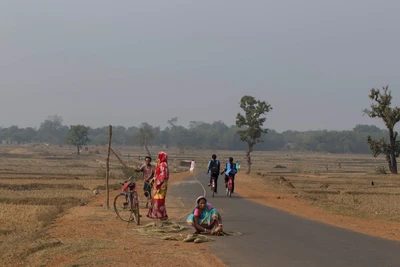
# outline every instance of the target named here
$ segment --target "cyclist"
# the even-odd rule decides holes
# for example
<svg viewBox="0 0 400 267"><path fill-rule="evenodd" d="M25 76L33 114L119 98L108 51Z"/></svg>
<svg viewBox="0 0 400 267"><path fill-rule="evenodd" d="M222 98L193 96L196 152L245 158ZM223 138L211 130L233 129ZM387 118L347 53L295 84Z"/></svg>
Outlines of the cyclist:
<svg viewBox="0 0 400 267"><path fill-rule="evenodd" d="M142 172L143 174L144 184L143 191L144 189L144 194L146 198L147 198L149 195L151 199L151 189L153 188L153 184L154 170L152 163L151 165L151 160L152 160L150 156L146 156L145 159L145 164L143 164L140 168L135 170L137 172Z"/></svg>
<svg viewBox="0 0 400 267"><path fill-rule="evenodd" d="M236 162L236 168L239 173L240 170L240 164L237 160Z"/></svg>
<svg viewBox="0 0 400 267"><path fill-rule="evenodd" d="M225 168L221 173L221 176L224 172L225 174L225 186L227 189L227 184L229 180L229 176L232 176L232 194L234 191L234 181L235 175L237 172L236 165L233 161L233 158L231 157L229 157L229 161L226 163Z"/></svg>
<svg viewBox="0 0 400 267"><path fill-rule="evenodd" d="M216 161L217 156L214 153L212 156L212 160L209 161L208 166L207 174L209 174L211 171L210 180L208 186L211 186L212 179L214 178L215 182L215 191L217 194L217 184L218 178L220 171L220 163L217 159Z"/></svg>

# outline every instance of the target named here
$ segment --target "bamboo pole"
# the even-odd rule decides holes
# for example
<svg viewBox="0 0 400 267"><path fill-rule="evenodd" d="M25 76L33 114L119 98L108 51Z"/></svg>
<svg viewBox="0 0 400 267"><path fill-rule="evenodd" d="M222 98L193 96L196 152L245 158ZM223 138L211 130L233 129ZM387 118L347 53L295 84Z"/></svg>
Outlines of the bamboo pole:
<svg viewBox="0 0 400 267"><path fill-rule="evenodd" d="M112 148L110 148L111 152L115 155L121 164L126 168L131 168L123 162L123 161Z"/></svg>
<svg viewBox="0 0 400 267"><path fill-rule="evenodd" d="M113 126L109 125L109 134L108 149L106 163L106 206L108 210L109 208L109 173L110 169L109 166L110 152L111 148L112 132L112 127Z"/></svg>

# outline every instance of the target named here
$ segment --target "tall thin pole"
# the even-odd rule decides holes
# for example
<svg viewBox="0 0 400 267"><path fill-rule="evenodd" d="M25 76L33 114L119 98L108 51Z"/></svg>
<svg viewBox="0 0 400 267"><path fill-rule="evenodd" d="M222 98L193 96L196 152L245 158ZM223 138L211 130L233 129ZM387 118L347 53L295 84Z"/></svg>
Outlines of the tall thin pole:
<svg viewBox="0 0 400 267"><path fill-rule="evenodd" d="M109 208L109 170L109 163L111 147L112 133L112 127L113 126L109 125L109 135L107 155L106 164L106 206L108 210Z"/></svg>

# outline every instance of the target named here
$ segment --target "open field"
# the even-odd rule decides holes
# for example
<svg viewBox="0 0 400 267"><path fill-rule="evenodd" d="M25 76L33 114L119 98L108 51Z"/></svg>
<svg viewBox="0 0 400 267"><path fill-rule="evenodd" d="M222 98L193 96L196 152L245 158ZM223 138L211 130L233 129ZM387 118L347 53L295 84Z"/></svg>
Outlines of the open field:
<svg viewBox="0 0 400 267"><path fill-rule="evenodd" d="M383 157L375 158L369 155L347 155L295 154L269 153L262 158L254 162L254 175L260 177L263 184L267 185L270 191L295 194L300 198L308 201L312 204L320 206L336 213L352 216L367 218L377 218L390 221L398 221L400 217L400 179L399 175L381 174L377 170L387 167ZM288 187L278 179L281 175L292 184L294 188ZM279 165L287 168L275 168ZM374 186L370 185L373 180Z"/></svg>
<svg viewBox="0 0 400 267"><path fill-rule="evenodd" d="M112 211L105 212L105 201L98 198L104 197L105 173L105 160L106 156L104 147L91 147L80 156L76 155L74 147L52 147L27 145L13 146L0 146L0 243L1 259L12 257L27 258L37 251L55 248L60 244L61 240L48 235L49 230L56 226L55 219L74 207L85 207L96 198L96 208L101 210L105 216L111 216ZM262 152L256 151L252 153L253 164L251 176L244 175L246 165L243 151L189 151L182 155L176 149L167 149L171 170L188 170L178 166L181 160L196 160L196 170L206 171L206 165L212 153L216 153L223 163L231 155L242 164L237 181L238 193L242 194L240 184L245 185L247 191L243 195L249 198L260 198L268 192L283 196L293 196L293 201L300 201L309 205L318 207L332 213L364 219L375 219L395 223L400 222L400 177L395 175L385 175L376 173L377 166L387 167L384 158L374 158L370 155L338 155L280 152ZM117 184L131 174L123 169L117 159L111 156L110 204L121 186ZM132 147L114 147L124 161L133 166L139 166L138 155L144 155L143 150ZM176 208L176 217L187 211ZM280 184L279 176L284 176L288 181ZM100 195L94 196L93 189L99 190ZM294 188L285 186L290 182ZM370 186L373 179L375 186ZM158 150L154 148L153 155Z"/></svg>
<svg viewBox="0 0 400 267"><path fill-rule="evenodd" d="M65 216L72 207L90 208L88 203L96 198L98 213L102 213L104 217L108 217L116 224L125 224L117 218L112 210L113 199L120 189L119 182L123 181L133 173L138 179L138 189L139 196L142 201L141 205L144 206L144 197L141 189L143 184L139 175L123 168L114 155L110 157L110 210L105 210L105 166L106 152L104 148L93 147L79 155L73 153L77 150L73 147L19 145L21 146L3 145L0 149L0 158L1 162L0 171L0 252L0 262L6 264L12 262L11 267L19 261L22 267L26 264L25 260L38 251L55 248L61 244L61 240L48 233L52 228L56 227L55 220L61 216ZM178 204L170 203L170 212L174 217L174 214L186 213ZM127 164L134 167L139 165L144 161L138 161L137 157L131 157L129 161L122 155ZM179 174L171 170L171 175L175 180L179 178ZM135 155L135 149L131 148L127 151ZM181 173L186 177L190 174ZM94 190L100 194L96 196ZM174 205L179 207L174 209ZM146 223L146 218L142 218Z"/></svg>

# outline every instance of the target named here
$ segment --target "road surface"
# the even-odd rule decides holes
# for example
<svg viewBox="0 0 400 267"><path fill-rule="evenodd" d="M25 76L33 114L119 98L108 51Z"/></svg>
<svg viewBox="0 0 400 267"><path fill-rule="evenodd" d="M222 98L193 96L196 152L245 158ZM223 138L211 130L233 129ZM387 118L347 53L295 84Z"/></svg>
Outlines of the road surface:
<svg viewBox="0 0 400 267"><path fill-rule="evenodd" d="M205 244L228 266L304 267L342 267L346 266L373 267L400 266L400 243L369 236L321 223L301 218L279 210L246 200L234 193L231 199L224 194L223 178L221 175L218 182L220 192L213 199L208 185L208 178L206 174L197 174L195 178L191 177L171 186L169 190L169 194L182 197L183 202L188 209L192 208L197 197L203 194L204 190L200 183L206 188L207 200L222 214L224 230L232 230L242 232L241 236L214 237L216 241Z"/></svg>

